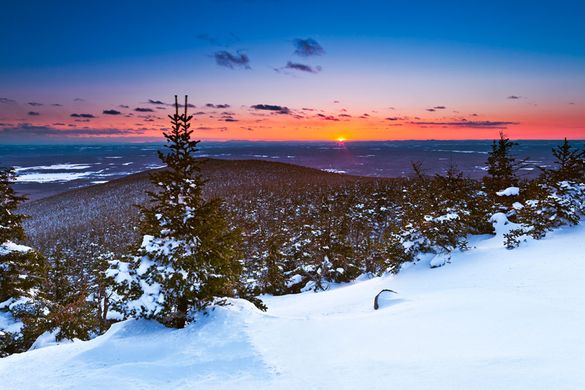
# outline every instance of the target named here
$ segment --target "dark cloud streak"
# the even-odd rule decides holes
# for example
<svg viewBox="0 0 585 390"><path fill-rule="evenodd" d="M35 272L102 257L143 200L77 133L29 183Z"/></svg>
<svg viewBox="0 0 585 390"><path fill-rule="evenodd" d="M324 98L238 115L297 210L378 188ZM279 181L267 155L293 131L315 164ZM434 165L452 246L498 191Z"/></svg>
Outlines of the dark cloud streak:
<svg viewBox="0 0 585 390"><path fill-rule="evenodd" d="M252 109L259 110L270 111L275 112L281 114L289 114L290 112L289 108L284 106L265 104L258 104L251 106Z"/></svg>
<svg viewBox="0 0 585 390"><path fill-rule="evenodd" d="M112 109L108 110L104 110L103 113L103 114L108 115L119 115L123 114L119 111Z"/></svg>
<svg viewBox="0 0 585 390"><path fill-rule="evenodd" d="M464 120L460 121L443 122L431 121L423 121L411 122L411 124L422 126L439 126L444 127L467 128L475 128L482 129L486 128L497 129L505 129L511 125L518 125L520 122L502 121L471 121Z"/></svg>
<svg viewBox="0 0 585 390"><path fill-rule="evenodd" d="M295 39L293 42L295 49L294 54L302 57L306 57L322 55L326 52L321 45L315 40L311 38L307 38L305 39Z"/></svg>
<svg viewBox="0 0 585 390"><path fill-rule="evenodd" d="M230 108L230 105L228 104L219 104L208 103L205 105L208 109L209 108L223 109Z"/></svg>
<svg viewBox="0 0 585 390"><path fill-rule="evenodd" d="M316 74L320 72L322 70L321 66L317 66L313 67L309 65L288 61L286 65L282 68L275 70L279 71L282 69L287 69Z"/></svg>
<svg viewBox="0 0 585 390"><path fill-rule="evenodd" d="M219 51L213 54L217 65L219 66L226 67L232 69L238 68L251 69L250 64L250 60L248 56L244 53L238 52L235 55L227 51Z"/></svg>
<svg viewBox="0 0 585 390"><path fill-rule="evenodd" d="M99 136L126 135L135 135L144 133L140 130L122 129L116 129L112 128L106 129L92 129L88 128L80 129L58 129L48 126L36 126L26 123L22 123L15 126L0 129L0 139L20 139L31 136L52 138L59 137Z"/></svg>
<svg viewBox="0 0 585 390"><path fill-rule="evenodd" d="M83 114L74 113L70 115L70 117L79 118L94 118L96 117L92 114L82 113Z"/></svg>

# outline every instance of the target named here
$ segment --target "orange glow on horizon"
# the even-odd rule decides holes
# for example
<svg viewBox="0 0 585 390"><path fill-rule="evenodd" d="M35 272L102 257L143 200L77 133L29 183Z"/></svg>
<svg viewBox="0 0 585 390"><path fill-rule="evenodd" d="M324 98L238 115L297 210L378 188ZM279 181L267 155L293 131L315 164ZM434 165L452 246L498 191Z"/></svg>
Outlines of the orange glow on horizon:
<svg viewBox="0 0 585 390"><path fill-rule="evenodd" d="M580 140L585 139L585 115L578 104L559 107L553 106L547 109L530 106L514 112L506 109L465 110L465 113L442 112L424 113L414 110L395 111L390 114L372 110L366 115L363 109L348 109L337 115L332 108L318 113L296 109L289 115L251 112L247 109L235 108L227 114L204 108L203 115L195 116L192 123L193 134L197 139L218 141L237 140L264 141L331 141L342 143L347 141L394 140L420 140L495 139L502 129L511 139L561 139ZM103 138L117 137L129 141L143 139L161 140L163 131L169 128L166 112L148 112L144 114L128 110L122 115L115 116L100 114L100 110L89 106L81 109L50 108L51 112L38 116L27 116L27 108L20 113L12 114L14 118L5 120L3 127L39 127L39 132L49 127L71 138ZM95 114L90 118L73 118L69 112L74 111ZM50 137L56 137L56 133L52 133Z"/></svg>

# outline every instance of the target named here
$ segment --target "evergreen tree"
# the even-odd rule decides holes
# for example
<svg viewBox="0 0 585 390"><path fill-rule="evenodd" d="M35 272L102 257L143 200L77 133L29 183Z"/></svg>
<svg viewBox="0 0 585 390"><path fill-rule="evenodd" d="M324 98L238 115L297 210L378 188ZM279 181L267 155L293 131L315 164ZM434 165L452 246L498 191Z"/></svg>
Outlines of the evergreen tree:
<svg viewBox="0 0 585 390"><path fill-rule="evenodd" d="M22 222L25 216L16 213L17 207L26 198L17 196L11 185L15 177L14 169L1 169L0 174L0 311L9 312L15 320L23 323L21 332L16 334L5 332L0 328L0 355L26 350L43 331L42 323L46 308L43 289L46 281L47 265L44 257L29 247L21 245L15 242L25 238Z"/></svg>
<svg viewBox="0 0 585 390"><path fill-rule="evenodd" d="M67 253L61 247L57 247L53 254L49 258L50 267L48 273L48 280L45 295L47 299L48 311L45 328L49 331L55 331L56 340L88 339L100 330L96 306L93 299L89 298L95 294L92 288L91 281L93 275L92 270L85 269L85 263Z"/></svg>
<svg viewBox="0 0 585 390"><path fill-rule="evenodd" d="M524 165L525 160L518 161L511 155L511 149L518 144L513 142L501 131L499 141L493 141L492 147L487 160L487 171L488 175L484 178L484 183L490 195L494 195L498 191L505 189L512 186L517 186L519 181L517 176L517 172L520 167Z"/></svg>
<svg viewBox="0 0 585 390"><path fill-rule="evenodd" d="M408 184L403 199L402 234L411 244L408 249L414 254L421 253L434 253L442 257L449 258L451 252L457 249L463 250L467 249L467 243L466 236L473 232L471 218L476 192L471 180L465 178L462 172L450 165L446 175L425 176L420 164L413 164L416 175Z"/></svg>
<svg viewBox="0 0 585 390"><path fill-rule="evenodd" d="M545 169L540 177L528 183L526 191L528 199L516 210L516 220L521 226L508 234L506 246L510 248L515 248L526 235L538 239L543 238L547 232L564 225L574 225L578 224L585 212L585 193L583 152L573 148L565 137L562 144L552 149L552 153L555 158L556 169Z"/></svg>
<svg viewBox="0 0 585 390"><path fill-rule="evenodd" d="M286 293L287 286L287 282L284 268L282 264L285 257L280 248L283 246L282 241L277 241L273 239L266 242L267 247L268 247L262 259L264 264L262 271L258 278L259 285L261 292L276 295L281 295Z"/></svg>
<svg viewBox="0 0 585 390"><path fill-rule="evenodd" d="M14 213L20 203L26 200L26 197L16 195L14 190L11 185L15 180L15 172L13 168L5 168L0 170L0 243L4 243L10 241L24 240L25 236L24 230L22 226L22 222L26 216L20 214Z"/></svg>
<svg viewBox="0 0 585 390"><path fill-rule="evenodd" d="M405 248L403 237L394 230L399 230L395 228L392 229L387 229L382 235L379 240L374 241L366 259L365 267L364 271L377 276L381 276L386 273L397 273L403 263L413 260L413 252Z"/></svg>
<svg viewBox="0 0 585 390"><path fill-rule="evenodd" d="M130 314L155 319L168 326L182 328L192 319L193 312L205 309L210 305L223 303L217 298L235 296L237 293L241 269L238 231L229 229L219 199L204 200L202 192L205 182L200 173L200 161L195 158L199 141L192 140L190 125L191 116L187 115L187 97L185 97L185 112L179 115L179 103L175 101L175 114L170 116L172 127L170 131L163 133L167 143L167 153L159 152L159 157L167 168L152 174L151 181L157 190L149 193L151 205L141 208L144 222L142 226L143 241L137 253L137 260L129 269L136 279L134 286L128 286L126 290L142 294L135 307L130 309Z"/></svg>
<svg viewBox="0 0 585 390"><path fill-rule="evenodd" d="M555 157L555 164L557 165L557 169L551 172L551 179L554 181L568 180L575 181L583 181L585 173L585 151L575 149L565 138L562 144L552 149L553 156Z"/></svg>
<svg viewBox="0 0 585 390"><path fill-rule="evenodd" d="M111 321L109 317L111 306L113 305L112 298L114 294L115 281L107 274L110 265L115 259L114 253L106 251L97 256L92 270L91 289L92 294L91 295L95 309L95 315L99 332L102 333L108 329Z"/></svg>
<svg viewBox="0 0 585 390"><path fill-rule="evenodd" d="M22 223L25 216L16 213L18 205L27 198L17 196L11 185L15 177L14 169L2 169L0 173L0 303L4 302L9 299L17 299L21 297L31 297L39 291L46 279L46 262L43 256L28 247L14 243L25 239Z"/></svg>

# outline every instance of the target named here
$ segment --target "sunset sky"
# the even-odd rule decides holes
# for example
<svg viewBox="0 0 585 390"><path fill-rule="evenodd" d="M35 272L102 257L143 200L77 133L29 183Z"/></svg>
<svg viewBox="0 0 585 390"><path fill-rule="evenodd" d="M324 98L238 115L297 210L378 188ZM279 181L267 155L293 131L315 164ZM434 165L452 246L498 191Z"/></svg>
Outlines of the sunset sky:
<svg viewBox="0 0 585 390"><path fill-rule="evenodd" d="M493 139L501 129L515 139L585 139L585 1L481 1L393 1L242 1L41 1L3 2L0 18L0 143L158 140L166 127L174 94L189 94L197 138L215 140L332 140L341 137L351 140L430 139Z"/></svg>

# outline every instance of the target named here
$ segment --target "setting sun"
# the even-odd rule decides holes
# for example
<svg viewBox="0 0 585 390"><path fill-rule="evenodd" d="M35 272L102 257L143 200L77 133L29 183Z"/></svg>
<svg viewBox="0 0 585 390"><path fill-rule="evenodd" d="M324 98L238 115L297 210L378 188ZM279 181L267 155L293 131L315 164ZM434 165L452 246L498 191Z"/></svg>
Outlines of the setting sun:
<svg viewBox="0 0 585 390"><path fill-rule="evenodd" d="M337 142L342 143L346 141L346 138L344 137L338 137L336 140Z"/></svg>

